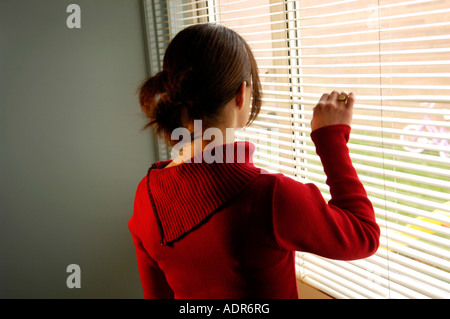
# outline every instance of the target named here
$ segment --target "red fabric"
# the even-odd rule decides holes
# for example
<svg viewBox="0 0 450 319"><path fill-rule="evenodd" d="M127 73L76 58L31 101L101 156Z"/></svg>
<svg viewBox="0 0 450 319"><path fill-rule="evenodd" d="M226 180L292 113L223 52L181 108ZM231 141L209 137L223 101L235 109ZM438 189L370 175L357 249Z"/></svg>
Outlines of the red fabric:
<svg viewBox="0 0 450 319"><path fill-rule="evenodd" d="M154 164L138 186L135 199L134 213L128 224L136 249L138 266L145 298L275 298L279 299L298 298L295 274L294 251L303 251L334 259L349 260L364 258L373 254L378 249L380 232L375 220L373 208L351 162L346 144L350 133L350 127L346 125L333 125L316 130L311 135L326 172L332 198L327 204L316 185L301 183L281 174L271 174L254 166L252 162L253 144L246 142L238 142L214 148L216 158L225 158L227 154L242 147L248 152L240 158L241 152L234 152L235 163L219 163L191 162L164 169L170 161L161 161Z"/></svg>

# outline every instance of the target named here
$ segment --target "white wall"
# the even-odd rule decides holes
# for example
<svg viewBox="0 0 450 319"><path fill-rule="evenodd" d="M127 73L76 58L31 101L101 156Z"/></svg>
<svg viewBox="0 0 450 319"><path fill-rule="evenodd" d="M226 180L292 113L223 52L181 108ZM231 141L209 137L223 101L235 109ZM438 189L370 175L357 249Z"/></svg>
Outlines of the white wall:
<svg viewBox="0 0 450 319"><path fill-rule="evenodd" d="M131 214L135 189L150 163L154 161L154 146L148 133L139 132L145 122L141 116L135 90L146 75L145 51L139 0L0 0L0 298L115 298L142 297L133 247L127 226ZM66 8L71 2L81 6L81 29L68 29L66 25ZM81 267L81 289L69 289L66 285L66 266L73 263Z"/></svg>

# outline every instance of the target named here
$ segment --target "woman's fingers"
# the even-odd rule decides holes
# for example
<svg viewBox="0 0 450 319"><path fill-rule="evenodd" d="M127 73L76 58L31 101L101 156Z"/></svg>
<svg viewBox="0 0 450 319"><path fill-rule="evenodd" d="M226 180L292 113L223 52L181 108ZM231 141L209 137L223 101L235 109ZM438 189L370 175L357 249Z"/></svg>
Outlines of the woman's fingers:
<svg viewBox="0 0 450 319"><path fill-rule="evenodd" d="M355 101L355 96L352 92L347 95L345 92L334 91L329 94L323 94L319 101L313 110L313 116L311 122L311 129L314 130L324 126L339 124L345 124L350 125L352 118L353 108Z"/></svg>
<svg viewBox="0 0 450 319"><path fill-rule="evenodd" d="M330 103L337 102L339 94L337 91L332 91L329 97L328 102Z"/></svg>
<svg viewBox="0 0 450 319"><path fill-rule="evenodd" d="M353 108L356 98L355 99L355 94L352 92L350 92L347 98L347 102L346 104L348 108Z"/></svg>
<svg viewBox="0 0 450 319"><path fill-rule="evenodd" d="M320 99L318 103L318 104L322 104L323 105L327 102L329 98L329 94L325 93L324 93Z"/></svg>
<svg viewBox="0 0 450 319"><path fill-rule="evenodd" d="M345 92L341 92L338 97L338 101L341 103L344 103L344 105L347 101L348 96L347 95Z"/></svg>

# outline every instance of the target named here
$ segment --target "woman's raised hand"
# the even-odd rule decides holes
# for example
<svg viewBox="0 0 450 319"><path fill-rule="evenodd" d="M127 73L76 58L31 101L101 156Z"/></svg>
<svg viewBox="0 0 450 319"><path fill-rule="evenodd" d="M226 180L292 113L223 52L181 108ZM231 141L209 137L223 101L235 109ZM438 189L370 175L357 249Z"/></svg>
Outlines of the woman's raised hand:
<svg viewBox="0 0 450 319"><path fill-rule="evenodd" d="M313 110L313 116L311 122L311 127L312 131L320 128L326 126L338 124L345 124L350 125L351 123L353 112L353 108L355 101L355 96L352 92L347 95L345 92L338 93L337 91L334 91L330 94L323 94L319 101Z"/></svg>

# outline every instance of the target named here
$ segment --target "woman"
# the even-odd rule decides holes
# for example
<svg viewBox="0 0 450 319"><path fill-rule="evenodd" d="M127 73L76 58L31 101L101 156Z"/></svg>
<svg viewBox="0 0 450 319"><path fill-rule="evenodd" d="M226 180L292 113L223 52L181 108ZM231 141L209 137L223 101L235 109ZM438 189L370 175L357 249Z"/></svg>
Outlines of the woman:
<svg viewBox="0 0 450 319"><path fill-rule="evenodd" d="M298 298L295 273L294 251L303 251L334 259L348 260L366 258L378 249L380 232L375 220L373 208L352 165L346 145L350 132L354 95L335 92L323 95L314 110L311 137L323 164L332 198L327 204L316 185L301 183L281 174L271 174L253 165L252 160L254 145L248 142L234 142L232 131L248 125L258 116L261 103L260 84L255 60L249 47L239 35L226 27L210 24L199 24L185 29L176 35L166 50L162 71L144 82L140 89L140 105L149 119L148 127L152 127L172 146L179 144L180 134L171 134L178 129L189 133L183 139L188 139L175 159L154 163L138 186L135 201L134 212L129 224L136 250L139 271L145 298ZM193 127L200 119L201 129ZM211 130L215 131L213 143Z"/></svg>

